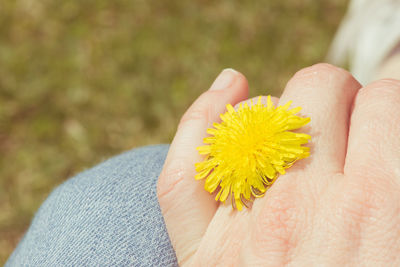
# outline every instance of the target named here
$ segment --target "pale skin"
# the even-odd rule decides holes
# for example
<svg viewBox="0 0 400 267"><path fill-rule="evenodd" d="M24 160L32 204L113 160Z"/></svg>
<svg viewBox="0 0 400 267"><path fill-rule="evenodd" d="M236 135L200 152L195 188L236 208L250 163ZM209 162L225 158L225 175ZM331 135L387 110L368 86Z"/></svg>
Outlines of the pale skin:
<svg viewBox="0 0 400 267"><path fill-rule="evenodd" d="M224 70L212 87L198 98L183 116L172 144L158 182L158 197L169 235L180 266L400 266L400 81L392 79L383 79L363 87L345 70L326 64L318 64L298 71L288 83L280 98L274 98L275 103L282 105L292 99L292 107L302 106L301 115L312 118L310 124L300 130L311 135L311 156L298 162L276 181L263 198L256 199L252 207L240 212L232 209L231 205L217 203L211 194L204 190L204 181L196 181L194 164L204 159L196 152L196 147L202 145L202 139L207 136L206 129L219 120L219 114L224 112L226 103L234 105L248 99L248 83L243 75L232 70Z"/></svg>

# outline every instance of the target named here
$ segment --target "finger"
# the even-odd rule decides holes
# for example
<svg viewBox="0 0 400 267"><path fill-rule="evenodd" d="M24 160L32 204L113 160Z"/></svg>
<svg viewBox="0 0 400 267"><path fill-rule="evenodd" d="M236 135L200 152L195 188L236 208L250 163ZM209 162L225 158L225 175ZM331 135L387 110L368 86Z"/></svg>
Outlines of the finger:
<svg viewBox="0 0 400 267"><path fill-rule="evenodd" d="M311 134L310 149L310 157L297 162L286 174L278 178L263 198L255 201L252 209L254 216L254 231L250 238L250 245L248 249L252 260L260 259L258 255L266 255L273 260L284 259L289 244L304 232L305 225L294 224L294 222L307 222L308 216L315 211L304 209L308 207L315 207L315 200L320 201L320 193L327 187L328 179L321 179L321 177L334 177L330 174L343 172L347 141L349 119L352 103L360 85L348 72L327 64L318 64L299 71L288 83L279 101L280 106L293 101L292 107L302 107L300 115L312 118L310 123L298 131Z"/></svg>
<svg viewBox="0 0 400 267"><path fill-rule="evenodd" d="M246 78L238 72L229 69L222 72L208 91L202 94L188 110L182 118L175 137L172 143L162 172L158 182L158 196L161 208L170 237L180 263L185 262L193 254L201 239L218 206L217 202L203 188L205 184L201 181L195 181L194 177L196 173L194 165L204 159L196 152L196 147L201 146L203 138L207 136L206 129L219 119L219 114L225 112L225 106L229 103L233 105L242 100L247 98L248 92L248 84Z"/></svg>
<svg viewBox="0 0 400 267"><path fill-rule="evenodd" d="M336 229L342 230L344 234L357 237L358 241L345 240L350 248L353 241L359 246L357 250L359 255L365 254L368 259L378 259L381 255L386 258L391 254L389 250L398 251L399 247L398 239L394 233L398 233L399 217L400 151L400 81L387 79L374 82L361 89L355 98L349 132L348 146L344 172L345 179L338 195L331 203L335 204L342 215L342 223L337 225ZM373 252L376 248L380 248L378 254ZM359 240L365 241L360 245Z"/></svg>
<svg viewBox="0 0 400 267"><path fill-rule="evenodd" d="M311 140L309 145L311 149L311 154L309 158L296 163L296 167L301 169L305 168L318 169L326 173L332 173L343 172L347 143L349 119L352 104L355 96L361 85L355 80L351 74L344 70L328 64L318 64L299 71L288 83L280 99L280 104L283 105L289 101L293 101L292 107L302 106L301 114L311 118L311 122L300 131L305 132L311 135Z"/></svg>
<svg viewBox="0 0 400 267"><path fill-rule="evenodd" d="M355 176L370 177L379 177L379 179L386 177L393 179L395 177L400 178L400 92L400 81L387 79L375 82L361 89L355 99L353 112L351 118L351 125L349 133L349 141L345 169L345 173L356 174Z"/></svg>
<svg viewBox="0 0 400 267"><path fill-rule="evenodd" d="M220 205L215 214L204 236L204 240L212 240L212 244L223 244L220 250L216 251L214 246L210 246L210 242L201 244L199 248L199 252L196 259L200 261L199 255L208 255L210 259L216 259L216 262L206 262L210 266L218 265L219 262L224 262L224 264L228 266L232 263L237 262L237 256L242 242L248 234L249 224L250 210L245 210L238 212L231 207L233 206L225 204L226 205ZM246 103L250 106L258 102L259 97L255 97L241 102L235 105L236 110L240 104ZM267 96L261 96L261 104L267 104ZM275 106L278 103L279 99L275 97L270 97ZM220 257L222 249L224 249L223 257Z"/></svg>

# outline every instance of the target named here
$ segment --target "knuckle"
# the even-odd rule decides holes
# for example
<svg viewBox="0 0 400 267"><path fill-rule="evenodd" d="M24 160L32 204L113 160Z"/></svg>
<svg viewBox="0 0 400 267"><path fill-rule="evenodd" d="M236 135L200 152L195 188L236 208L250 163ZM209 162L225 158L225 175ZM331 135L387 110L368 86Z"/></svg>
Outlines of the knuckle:
<svg viewBox="0 0 400 267"><path fill-rule="evenodd" d="M395 114L399 112L400 102L400 82L396 80L388 80L380 80L373 83L361 89L358 93L354 103L354 109L358 109L367 116L369 117L369 121L365 125L365 127L376 128L373 124L381 125L382 120L389 117L386 115L382 117L383 114ZM391 127L395 127L398 117L392 117L393 123Z"/></svg>
<svg viewBox="0 0 400 267"><path fill-rule="evenodd" d="M379 205L378 206L376 195L370 186L366 186L366 184L363 186L357 186L353 188L348 194L343 203L343 207L344 213L354 220L352 221L364 222L366 218L369 218L374 210L377 210Z"/></svg>
<svg viewBox="0 0 400 267"><path fill-rule="evenodd" d="M179 190L178 189L181 182L185 179L187 171L184 164L183 164L182 160L174 160L165 165L161 173L157 182L157 196L161 206L168 203L173 200L174 197Z"/></svg>
<svg viewBox="0 0 400 267"><path fill-rule="evenodd" d="M192 121L196 121L203 120L208 121L209 119L210 111L212 107L211 106L211 102L212 104L210 97L211 97L209 92L204 92L199 98L185 113L182 117L179 123L178 128L178 129L190 122Z"/></svg>
<svg viewBox="0 0 400 267"><path fill-rule="evenodd" d="M360 90L357 97L357 100L363 102L371 102L384 104L386 106L394 102L400 105L400 81L393 79L384 79L376 81L365 87Z"/></svg>
<svg viewBox="0 0 400 267"><path fill-rule="evenodd" d="M190 121L194 121L203 120L208 117L208 113L207 109L205 109L198 107L191 107L182 117L179 123L179 128L183 126L185 124Z"/></svg>
<svg viewBox="0 0 400 267"><path fill-rule="evenodd" d="M384 79L381 79L370 84L373 85L381 85L383 87L392 87L397 88L398 91L400 88L400 80L396 79L388 78Z"/></svg>
<svg viewBox="0 0 400 267"><path fill-rule="evenodd" d="M397 229L400 222L400 208L398 190L393 190L394 187L383 181L373 181L370 176L357 176L352 175L348 176L344 183L336 193L332 195L331 203L332 205L329 210L329 218L333 219L329 229L334 229L333 235L339 235L347 237L348 241L354 244L359 244L364 240L369 240L375 242L387 242L387 237L392 235L394 229Z"/></svg>
<svg viewBox="0 0 400 267"><path fill-rule="evenodd" d="M343 195L342 204L343 213L354 222L358 224L366 224L374 221L378 219L381 220L389 214L391 209L395 207L394 203L397 203L399 199L398 193L398 186L394 185L390 179L371 177L367 175L359 175L354 178L347 186Z"/></svg>
<svg viewBox="0 0 400 267"><path fill-rule="evenodd" d="M254 242L256 248L262 248L260 252L261 254L267 251L287 255L295 245L298 226L299 221L297 216L300 214L300 209L298 204L296 203L298 194L289 191L280 192L271 196L265 203L260 213L256 219L256 226L254 234Z"/></svg>
<svg viewBox="0 0 400 267"><path fill-rule="evenodd" d="M315 96L311 99L314 101L321 101L322 98L326 98L338 100L346 99L348 101L353 97L343 97L346 96L354 96L356 92L361 86L350 73L342 69L332 65L324 63L320 63L315 65L305 68L297 72L288 83L285 90L293 91L292 93L300 94L299 90L302 90L301 94ZM333 104L333 101L328 102Z"/></svg>
<svg viewBox="0 0 400 267"><path fill-rule="evenodd" d="M297 72L294 76L294 78L300 78L312 76L317 76L326 79L326 78L330 78L330 79L334 78L353 77L350 73L343 69L327 63L319 63L308 67L307 67Z"/></svg>

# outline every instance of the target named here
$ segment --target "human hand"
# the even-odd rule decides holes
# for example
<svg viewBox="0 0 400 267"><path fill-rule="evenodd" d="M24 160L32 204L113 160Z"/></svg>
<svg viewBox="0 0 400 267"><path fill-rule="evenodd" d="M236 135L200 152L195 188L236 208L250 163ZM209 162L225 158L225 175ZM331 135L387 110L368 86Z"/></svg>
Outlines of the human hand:
<svg viewBox="0 0 400 267"><path fill-rule="evenodd" d="M319 64L300 71L289 81L280 99L273 99L281 105L292 99L294 107L299 106L303 108L301 114L311 118L311 122L300 131L311 135L311 157L299 161L275 182L263 198L256 199L252 207L239 212L228 205L220 204L203 189L204 181L196 181L194 164L203 160L196 150L206 135L206 129L219 119L219 114L224 112L226 103L234 105L248 97L248 83L243 75L231 70L225 70L209 90L201 95L188 110L182 118L158 181L158 197L169 235L180 265L187 266L337 266L400 266L400 81L392 80L377 81L363 88L348 72L327 64Z"/></svg>

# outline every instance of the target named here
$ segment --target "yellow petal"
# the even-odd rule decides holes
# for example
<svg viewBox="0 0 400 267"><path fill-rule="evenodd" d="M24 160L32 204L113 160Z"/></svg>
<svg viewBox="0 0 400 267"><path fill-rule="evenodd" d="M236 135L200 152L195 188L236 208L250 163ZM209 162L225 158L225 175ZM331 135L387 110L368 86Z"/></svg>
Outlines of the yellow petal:
<svg viewBox="0 0 400 267"><path fill-rule="evenodd" d="M245 201L251 200L255 197L261 197L277 178L279 174L283 175L289 167L293 165L296 161L309 156L310 152L309 147L303 146L312 138L306 133L293 132L306 124L311 120L296 115L302 108L296 107L289 110L291 103L290 101L283 106L274 107L270 96L268 96L266 105L261 104L261 97L256 102L250 101L250 106L246 103L240 105L236 111L231 104L226 105L227 112L220 115L222 122L213 124L213 128L206 129L209 136L203 140L206 145L197 148L200 154L206 156L204 161L195 165L197 173L195 179L205 179L204 189L211 193L218 190L215 200L224 202L230 197L233 204L238 210L242 209Z"/></svg>

